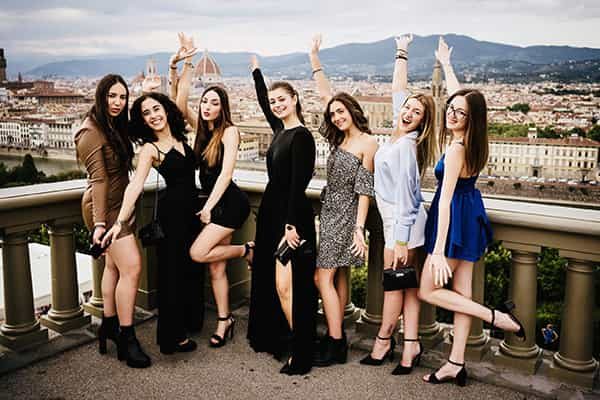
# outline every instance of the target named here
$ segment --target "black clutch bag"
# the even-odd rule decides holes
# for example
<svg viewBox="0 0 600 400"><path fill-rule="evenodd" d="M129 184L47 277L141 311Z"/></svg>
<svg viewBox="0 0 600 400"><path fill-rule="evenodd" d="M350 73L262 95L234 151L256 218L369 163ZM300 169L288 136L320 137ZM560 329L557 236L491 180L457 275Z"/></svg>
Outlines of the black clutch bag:
<svg viewBox="0 0 600 400"><path fill-rule="evenodd" d="M142 243L143 247L149 247L157 245L165 238L165 233L161 226L157 216L158 196L159 183L158 176L158 171L157 173L156 188L154 196L153 218L151 222L145 225L138 231L138 235Z"/></svg>
<svg viewBox="0 0 600 400"><path fill-rule="evenodd" d="M310 253L310 248L306 240L301 240L297 248L293 250L288 244L285 240L274 253L275 258L279 260L283 266L286 266L290 260L293 254L297 253L308 254Z"/></svg>
<svg viewBox="0 0 600 400"><path fill-rule="evenodd" d="M415 267L410 266L402 267L395 270L393 269L384 269L383 274L383 283L384 291L393 291L414 288L418 287L417 275Z"/></svg>

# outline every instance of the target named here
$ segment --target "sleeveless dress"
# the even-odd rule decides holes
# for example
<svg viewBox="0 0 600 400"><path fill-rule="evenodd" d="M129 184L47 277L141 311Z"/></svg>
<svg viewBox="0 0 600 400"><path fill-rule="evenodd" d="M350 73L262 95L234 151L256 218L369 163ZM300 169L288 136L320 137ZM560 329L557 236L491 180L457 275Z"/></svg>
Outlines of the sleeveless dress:
<svg viewBox="0 0 600 400"><path fill-rule="evenodd" d="M211 223L225 227L235 229L239 229L244 223L248 217L250 212L249 200L246 194L232 181L231 182L215 206L211 211ZM216 164L210 168L207 161L204 157L201 158L199 170L199 176L202 188L202 192L208 195L212 191L219 176L222 170L223 164L224 144L220 143L220 154ZM210 140L210 136L205 142L202 148L202 152Z"/></svg>
<svg viewBox="0 0 600 400"><path fill-rule="evenodd" d="M458 178L451 202L450 211L450 220L446 242L445 257L475 262L484 254L487 247L492 242L492 228L485 211L481 195L475 185L478 175L467 178ZM438 208L444 172L444 164L445 154L436 165L434 171L438 184L436 192L432 201L425 229L426 235L426 248L429 255L433 252L437 235L437 231L439 212Z"/></svg>
<svg viewBox="0 0 600 400"><path fill-rule="evenodd" d="M359 195L373 196L373 174L364 167L361 160L354 154L337 147L330 153L327 163L327 186L323 189L322 196L323 203L320 216L319 241L319 248L316 265L320 268L334 268L352 266L359 266L364 263L364 259L351 253L350 247L352 245L358 207Z"/></svg>
<svg viewBox="0 0 600 400"><path fill-rule="evenodd" d="M158 218L165 233L165 240L157 247L158 263L158 312L157 339L161 352L169 354L175 351L176 344L184 340L191 333L199 331L202 327L204 312L204 282L205 268L200 264L193 262L188 252L200 229L200 219L195 215L198 210L197 191L195 184L195 158L193 150L184 142L184 155L174 147L166 153L160 152L163 161L156 169L165 180L166 188L164 196L160 198L158 205Z"/></svg>

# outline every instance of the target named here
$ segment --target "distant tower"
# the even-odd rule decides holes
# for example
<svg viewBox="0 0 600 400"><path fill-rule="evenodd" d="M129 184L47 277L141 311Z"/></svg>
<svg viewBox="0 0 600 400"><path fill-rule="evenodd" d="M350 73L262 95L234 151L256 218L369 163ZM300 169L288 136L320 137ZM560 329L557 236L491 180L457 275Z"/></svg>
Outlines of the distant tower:
<svg viewBox="0 0 600 400"><path fill-rule="evenodd" d="M149 76L158 75L157 64L157 62L152 58L151 58L147 61L146 66L146 72L145 76Z"/></svg>
<svg viewBox="0 0 600 400"><path fill-rule="evenodd" d="M207 49L206 49L202 57L198 62L195 68L194 76L197 79L200 86L206 87L213 84L217 84L222 85L223 82L221 72L219 67L215 60L210 56Z"/></svg>
<svg viewBox="0 0 600 400"><path fill-rule="evenodd" d="M4 49L0 47L0 82L2 82L7 81L6 70L7 63L5 58L4 57Z"/></svg>
<svg viewBox="0 0 600 400"><path fill-rule="evenodd" d="M437 59L433 68L432 81L432 94L435 104L436 108L435 123L436 129L441 129L443 122L444 115L445 111L445 106L444 87L442 70L441 65Z"/></svg>

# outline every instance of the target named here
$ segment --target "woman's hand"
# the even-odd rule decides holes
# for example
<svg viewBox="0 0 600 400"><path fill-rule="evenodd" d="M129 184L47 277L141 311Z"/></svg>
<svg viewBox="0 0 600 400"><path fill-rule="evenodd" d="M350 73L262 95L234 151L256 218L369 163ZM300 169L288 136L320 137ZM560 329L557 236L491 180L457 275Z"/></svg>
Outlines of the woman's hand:
<svg viewBox="0 0 600 400"><path fill-rule="evenodd" d="M394 270L400 266L404 266L407 265L408 257L408 248L406 244L402 245L403 244L396 243L394 247L394 256L393 260L392 267Z"/></svg>
<svg viewBox="0 0 600 400"><path fill-rule="evenodd" d="M444 39L440 36L438 45L438 49L435 52L435 56L438 61L443 65L450 65L450 58L452 51L453 48L448 46Z"/></svg>
<svg viewBox="0 0 600 400"><path fill-rule="evenodd" d="M195 214L200 217L201 222L202 222L207 225L211 222L211 209L204 207L202 210Z"/></svg>
<svg viewBox="0 0 600 400"><path fill-rule="evenodd" d="M160 88L161 83L161 79L160 76L156 75L149 75L144 78L144 79L142 83L142 92L145 93L150 93L156 91Z"/></svg>
<svg viewBox="0 0 600 400"><path fill-rule="evenodd" d="M250 58L250 68L251 72L253 72L260 67L258 59L256 55L254 53Z"/></svg>
<svg viewBox="0 0 600 400"><path fill-rule="evenodd" d="M364 258L367 246L364 236L364 230L357 226L353 233L353 243L350 248L352 254L359 257Z"/></svg>
<svg viewBox="0 0 600 400"><path fill-rule="evenodd" d="M290 247L293 249L297 248L300 242L300 237L297 232L295 226L286 224L284 235L285 239Z"/></svg>
<svg viewBox="0 0 600 400"><path fill-rule="evenodd" d="M322 41L322 34L316 34L313 38L312 40L311 55L317 55L319 52Z"/></svg>
<svg viewBox="0 0 600 400"><path fill-rule="evenodd" d="M108 230L104 236L104 237L101 242L101 247L104 249L108 247L112 242L113 238L117 238L122 229L121 223L117 222L115 222L112 227Z"/></svg>
<svg viewBox="0 0 600 400"><path fill-rule="evenodd" d="M93 244L100 244L102 241L102 237L105 233L106 232L106 228L104 226L98 225L99 226L95 226L92 236L92 240Z"/></svg>
<svg viewBox="0 0 600 400"><path fill-rule="evenodd" d="M442 287L446 285L452 276L452 271L449 265L448 265L446 257L440 254L436 255L430 255L429 267L431 268L434 284L437 287Z"/></svg>
<svg viewBox="0 0 600 400"><path fill-rule="evenodd" d="M413 37L412 33L411 33L395 37L396 46L397 50L407 50L409 46L413 39Z"/></svg>

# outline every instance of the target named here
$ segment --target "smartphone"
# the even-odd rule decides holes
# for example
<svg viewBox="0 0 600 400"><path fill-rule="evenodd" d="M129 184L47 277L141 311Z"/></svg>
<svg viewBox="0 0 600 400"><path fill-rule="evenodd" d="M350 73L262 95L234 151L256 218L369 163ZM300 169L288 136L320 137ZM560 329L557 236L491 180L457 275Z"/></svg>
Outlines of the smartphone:
<svg viewBox="0 0 600 400"><path fill-rule="evenodd" d="M99 258L104 252L106 248L107 247L103 247L98 243L93 243L90 245L89 252L91 256L95 259ZM106 230L105 233L101 236L100 240L102 240L106 234ZM93 233L92 236L91 240L93 240Z"/></svg>

